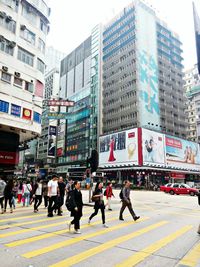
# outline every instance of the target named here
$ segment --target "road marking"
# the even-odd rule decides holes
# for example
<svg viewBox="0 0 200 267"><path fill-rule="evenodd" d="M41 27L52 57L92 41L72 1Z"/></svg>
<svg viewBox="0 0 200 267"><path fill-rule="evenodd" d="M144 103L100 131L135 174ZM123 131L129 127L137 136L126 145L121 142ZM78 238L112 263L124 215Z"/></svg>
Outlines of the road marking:
<svg viewBox="0 0 200 267"><path fill-rule="evenodd" d="M1 220L0 219L0 223L3 222L7 222L19 220L24 219L35 218L33 217L37 218L35 217L41 217L45 215L45 213L43 214L36 214L27 216L15 217L5 219Z"/></svg>
<svg viewBox="0 0 200 267"><path fill-rule="evenodd" d="M59 220L67 217L63 216L63 217L58 216L54 217L56 216L52 217L54 218L48 218L46 217L45 219L30 221L25 222L21 223L17 223L10 225L6 225L0 226L0 230L7 229L7 228L11 228L19 226L27 225L32 224L43 222L55 220ZM90 212L88 211L83 213L85 214L83 215L87 215L88 214L92 212L90 210ZM89 210L88 207L87 210Z"/></svg>
<svg viewBox="0 0 200 267"><path fill-rule="evenodd" d="M157 241L151 245L145 248L140 251L135 253L135 254L119 264L116 265L116 267L130 267L134 266L142 261L160 249L176 239L177 238L184 234L193 228L193 226L192 225L188 225L183 227L177 231Z"/></svg>
<svg viewBox="0 0 200 267"><path fill-rule="evenodd" d="M9 243L5 244L5 246L10 247L14 247L33 242L41 240L58 235L67 233L70 231L65 229L63 230L61 230L50 233L46 233L41 235L28 238L24 239ZM101 220L97 221L94 222L90 224L92 225L86 224L85 224L80 228L82 229L90 227L94 225L97 225L101 223L103 221ZM119 218L116 217L105 220L108 222L113 221ZM130 215L127 215L123 217L127 217ZM68 223L70 222L65 222Z"/></svg>
<svg viewBox="0 0 200 267"><path fill-rule="evenodd" d="M168 223L167 221L161 221L161 222L154 224L136 231L136 232L128 234L104 243L98 246L83 252L59 262L48 267L66 267L71 266L80 262L95 255L113 247L119 244L139 236L157 228L164 225Z"/></svg>
<svg viewBox="0 0 200 267"><path fill-rule="evenodd" d="M59 222L50 224L46 224L42 226L33 227L26 229L22 229L17 231L6 233L0 234L0 238L8 237L11 236L20 234L29 232L37 230L39 230L47 228L61 225L66 224L68 223L66 221L63 221ZM90 214L91 212L91 211L84 214L85 215ZM48 218L46 218L46 221L48 221ZM58 218L62 218L64 217L60 217Z"/></svg>
<svg viewBox="0 0 200 267"><path fill-rule="evenodd" d="M23 257L27 258L31 258L47 253L63 247L65 247L79 242L83 240L91 238L108 233L112 231L117 230L124 227L134 224L135 222L132 220L131 222L127 222L119 224L116 225L109 228L87 234L81 236L76 238L72 238L49 246L26 253L22 255ZM140 220L140 222L143 221L147 220L148 218L145 217Z"/></svg>
<svg viewBox="0 0 200 267"><path fill-rule="evenodd" d="M189 267L193 267L197 266L198 262L200 259L200 244L197 244L193 249L188 252L178 264L177 266L184 265Z"/></svg>

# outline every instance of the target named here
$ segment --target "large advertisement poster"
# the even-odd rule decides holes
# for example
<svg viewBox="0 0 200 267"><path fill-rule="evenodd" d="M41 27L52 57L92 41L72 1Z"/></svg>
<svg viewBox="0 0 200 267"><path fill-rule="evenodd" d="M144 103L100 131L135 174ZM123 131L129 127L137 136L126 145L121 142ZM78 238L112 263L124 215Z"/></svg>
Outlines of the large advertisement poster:
<svg viewBox="0 0 200 267"><path fill-rule="evenodd" d="M173 166L186 169L192 169L196 170L196 169L200 170L200 151L199 144L179 138L166 135L165 137L166 149L166 162L168 166Z"/></svg>
<svg viewBox="0 0 200 267"><path fill-rule="evenodd" d="M143 160L143 164L154 165L165 165L165 150L164 139L164 135L160 133L145 129L142 129L142 144Z"/></svg>
<svg viewBox="0 0 200 267"><path fill-rule="evenodd" d="M48 147L47 156L50 157L54 158L56 155L56 137L57 131L56 126L49 126L48 142Z"/></svg>
<svg viewBox="0 0 200 267"><path fill-rule="evenodd" d="M100 137L99 154L99 165L100 167L111 166L124 166L129 165L138 164L138 130L136 129L132 129L126 131L115 133L108 135Z"/></svg>
<svg viewBox="0 0 200 267"><path fill-rule="evenodd" d="M143 2L138 1L136 7L137 19L136 23L137 39L136 43L137 49L137 71L138 75L137 78L139 101L139 107L140 105L139 114L139 120L142 127L149 125L149 123L156 125L160 125L160 119L159 96L158 78L157 45L157 40L156 19L155 12L151 9L146 6Z"/></svg>
<svg viewBox="0 0 200 267"><path fill-rule="evenodd" d="M57 153L57 156L60 157L64 155L65 149L65 139L66 125L65 123L61 123L57 128L57 151L56 149Z"/></svg>

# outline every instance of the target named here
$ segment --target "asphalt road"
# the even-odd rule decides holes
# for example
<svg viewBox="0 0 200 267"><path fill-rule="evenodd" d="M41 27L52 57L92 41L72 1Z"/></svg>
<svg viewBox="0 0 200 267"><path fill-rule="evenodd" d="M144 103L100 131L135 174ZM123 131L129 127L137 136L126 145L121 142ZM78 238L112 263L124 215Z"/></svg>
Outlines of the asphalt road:
<svg viewBox="0 0 200 267"><path fill-rule="evenodd" d="M64 207L64 216L60 217L55 215L53 218L46 218L46 211L42 205L37 215L33 213L33 207L24 208L18 205L13 214L7 213L0 216L0 266L5 267L39 267L54 266L65 267L70 266L93 267L121 266L125 267L130 266L147 267L200 266L200 237L197 233L197 229L200 222L200 208L197 203L197 197L175 195L171 196L162 192L132 191L131 195L133 205L135 212L142 217L136 222L133 221L128 211L123 212L125 221L118 220L120 206L119 191L115 191L116 198L113 200L112 207L113 211L106 211L106 221L110 228L103 228L100 214L93 219L90 225L88 225L88 217L93 211L93 207L85 207L81 225L82 235L74 235L73 232L69 232L67 223L71 220L69 214ZM88 196L88 192L83 192L85 202L87 202Z"/></svg>

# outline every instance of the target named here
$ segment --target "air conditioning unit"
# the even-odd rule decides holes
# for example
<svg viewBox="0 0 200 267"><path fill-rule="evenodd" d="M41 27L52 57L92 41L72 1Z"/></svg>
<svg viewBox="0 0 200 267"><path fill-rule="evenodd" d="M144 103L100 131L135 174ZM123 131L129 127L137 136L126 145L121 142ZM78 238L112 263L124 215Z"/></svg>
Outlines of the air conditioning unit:
<svg viewBox="0 0 200 267"><path fill-rule="evenodd" d="M9 47L14 48L16 46L16 42L12 41L9 43Z"/></svg>
<svg viewBox="0 0 200 267"><path fill-rule="evenodd" d="M16 72L14 73L16 77L20 77L22 75L18 72Z"/></svg>
<svg viewBox="0 0 200 267"><path fill-rule="evenodd" d="M8 71L8 67L4 66L2 66L2 70L6 72Z"/></svg>
<svg viewBox="0 0 200 267"><path fill-rule="evenodd" d="M12 21L12 17L11 16L7 16L6 19L7 23L8 22Z"/></svg>
<svg viewBox="0 0 200 267"><path fill-rule="evenodd" d="M0 35L0 42L4 42L5 40L4 36L2 35Z"/></svg>
<svg viewBox="0 0 200 267"><path fill-rule="evenodd" d="M21 25L20 28L20 29L24 31L25 29L26 31L26 26L25 25Z"/></svg>
<svg viewBox="0 0 200 267"><path fill-rule="evenodd" d="M6 17L6 13L2 11L0 11L0 17L5 18Z"/></svg>

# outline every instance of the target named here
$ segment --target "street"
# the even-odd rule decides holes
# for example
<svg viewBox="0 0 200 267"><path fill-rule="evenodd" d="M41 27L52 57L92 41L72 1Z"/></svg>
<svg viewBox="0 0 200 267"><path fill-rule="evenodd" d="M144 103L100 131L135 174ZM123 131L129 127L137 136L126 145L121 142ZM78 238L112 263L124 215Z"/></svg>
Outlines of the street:
<svg viewBox="0 0 200 267"><path fill-rule="evenodd" d="M42 205L37 214L33 214L33 207L24 208L18 205L13 214L7 213L0 216L0 255L2 267L19 267L74 266L104 266L108 266L169 267L176 266L180 267L187 266L200 266L200 237L197 233L197 229L200 222L200 208L197 202L197 197L178 195L170 195L162 192L132 191L131 194L133 207L137 215L140 215L140 219L136 222L133 221L128 211L124 212L124 221L118 221L120 205L119 190L114 190L115 198L112 203L112 211L106 211L106 222L110 228L102 228L100 212L88 225L88 217L93 211L93 207L87 206L84 207L84 215L81 221L81 235L76 235L68 231L69 213L63 205L64 216L60 217L56 215L52 218L46 218L47 212ZM86 203L88 199L88 192L83 190L83 197Z"/></svg>

